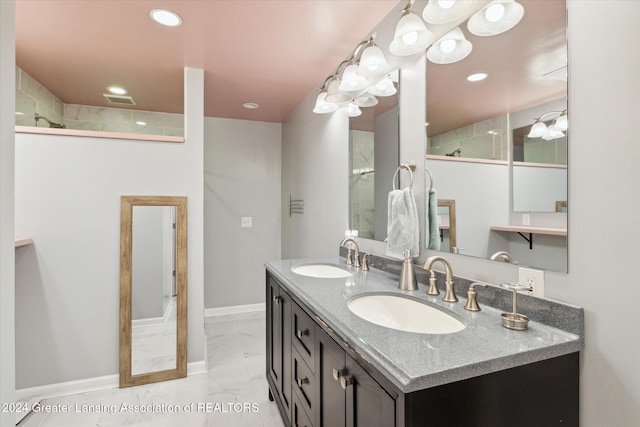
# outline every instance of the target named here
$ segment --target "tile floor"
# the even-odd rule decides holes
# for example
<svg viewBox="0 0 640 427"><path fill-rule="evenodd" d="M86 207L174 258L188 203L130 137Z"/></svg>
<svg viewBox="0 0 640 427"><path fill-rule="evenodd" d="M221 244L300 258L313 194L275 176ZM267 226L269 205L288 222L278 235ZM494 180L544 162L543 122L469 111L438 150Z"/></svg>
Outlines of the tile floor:
<svg viewBox="0 0 640 427"><path fill-rule="evenodd" d="M208 373L182 379L123 389L110 389L43 400L40 405L51 405L56 408L70 408L70 413L39 412L30 414L20 423L19 427L66 427L115 426L158 427L166 426L189 427L284 427L275 403L268 400L268 388L265 376L265 312L250 313L206 318L205 323L207 337ZM152 411L137 412L127 411L127 405L140 405L129 409L152 406ZM193 407L191 412L184 412L184 406ZM181 413L169 411L174 408L179 408Z"/></svg>

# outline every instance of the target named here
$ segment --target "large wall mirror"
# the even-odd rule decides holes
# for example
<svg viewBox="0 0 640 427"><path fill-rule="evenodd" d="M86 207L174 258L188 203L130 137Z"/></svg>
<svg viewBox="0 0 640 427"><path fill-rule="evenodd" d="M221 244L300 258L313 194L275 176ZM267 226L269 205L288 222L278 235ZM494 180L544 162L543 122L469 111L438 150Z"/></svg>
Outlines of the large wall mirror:
<svg viewBox="0 0 640 427"><path fill-rule="evenodd" d="M508 251L519 264L560 271L567 271L566 211L567 207L567 74L566 0L516 0L525 9L521 21L508 31L492 36L478 36L469 32L466 21L458 27L472 46L471 54L457 62L442 64L427 60L426 107L427 156L426 165L433 177L433 184L440 199L456 200L457 240L455 248L443 244L440 250L489 259L494 252ZM545 235L491 230L493 226L511 225L518 219L518 225L540 226L536 221L540 212L545 212L545 227L564 227L565 235ZM543 122L555 134L532 133L532 125ZM468 77L476 73L486 73L484 80L468 81Z"/></svg>
<svg viewBox="0 0 640 427"><path fill-rule="evenodd" d="M121 256L120 279L120 386L125 387L185 377L187 373L187 197L141 196L121 196Z"/></svg>

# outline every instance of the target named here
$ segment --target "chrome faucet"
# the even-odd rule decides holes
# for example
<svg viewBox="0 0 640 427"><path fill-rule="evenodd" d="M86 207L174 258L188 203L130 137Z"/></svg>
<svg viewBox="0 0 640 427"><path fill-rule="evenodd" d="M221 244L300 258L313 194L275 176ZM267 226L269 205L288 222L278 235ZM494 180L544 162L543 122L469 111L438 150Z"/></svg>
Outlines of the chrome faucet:
<svg viewBox="0 0 640 427"><path fill-rule="evenodd" d="M445 294L442 301L451 302L457 302L458 300L455 293L452 270L450 265L442 256L432 256L426 260L423 269L430 271L429 287L427 293L428 295L438 295L439 291L436 286L436 279L434 271L432 269L433 264L438 261L442 263L445 268Z"/></svg>
<svg viewBox="0 0 640 427"><path fill-rule="evenodd" d="M352 237L347 237L340 242L340 246L347 247L348 251L346 262L347 265L352 265L357 268L360 268L359 247L356 241ZM349 242L353 243L355 250L355 258L352 257L351 249L345 245Z"/></svg>
<svg viewBox="0 0 640 427"><path fill-rule="evenodd" d="M504 251L499 251L490 256L490 260L492 260L496 261L501 259L509 263L514 263L514 261L512 257L508 252Z"/></svg>

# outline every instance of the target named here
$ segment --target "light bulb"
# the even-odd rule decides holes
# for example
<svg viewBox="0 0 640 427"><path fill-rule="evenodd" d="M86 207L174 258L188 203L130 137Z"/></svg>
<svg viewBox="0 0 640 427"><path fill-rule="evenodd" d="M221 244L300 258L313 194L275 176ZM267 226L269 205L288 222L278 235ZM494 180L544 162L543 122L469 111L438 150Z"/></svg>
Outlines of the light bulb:
<svg viewBox="0 0 640 427"><path fill-rule="evenodd" d="M451 7L455 4L455 0L438 0L438 5L443 9L448 9Z"/></svg>
<svg viewBox="0 0 640 427"><path fill-rule="evenodd" d="M418 39L418 33L415 31L411 31L411 32L404 34L402 37L403 42L407 45L412 45L416 43Z"/></svg>
<svg viewBox="0 0 640 427"><path fill-rule="evenodd" d="M485 14L486 19L490 22L497 22L501 20L504 16L505 12L505 8L503 4L499 3L495 3L486 9Z"/></svg>
<svg viewBox="0 0 640 427"><path fill-rule="evenodd" d="M456 45L456 41L451 39L447 39L449 40L445 40L440 43L440 50L445 53L450 53L455 49Z"/></svg>

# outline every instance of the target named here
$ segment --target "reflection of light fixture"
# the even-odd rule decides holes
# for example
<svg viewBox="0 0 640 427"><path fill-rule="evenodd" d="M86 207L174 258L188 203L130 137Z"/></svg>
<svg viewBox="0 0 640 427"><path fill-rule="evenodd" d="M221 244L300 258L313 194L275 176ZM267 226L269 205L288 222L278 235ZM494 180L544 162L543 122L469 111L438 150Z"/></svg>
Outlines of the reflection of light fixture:
<svg viewBox="0 0 640 427"><path fill-rule="evenodd" d="M466 77L467 80L471 82L476 82L481 81L487 78L488 76L488 74L483 72L478 72L480 73L475 73L470 75Z"/></svg>
<svg viewBox="0 0 640 427"><path fill-rule="evenodd" d="M473 15L468 21L468 30L473 34L479 36L490 36L502 33L512 28L522 19L524 12L524 8L514 0L494 0L489 5Z"/></svg>
<svg viewBox="0 0 640 427"><path fill-rule="evenodd" d="M353 103L349 103L347 106L343 107L343 108L349 117L356 117L361 115L362 113L359 107Z"/></svg>
<svg viewBox="0 0 640 427"><path fill-rule="evenodd" d="M443 24L451 22L464 16L474 2L467 0L429 0L429 1L423 12L423 19L427 22L433 24Z"/></svg>
<svg viewBox="0 0 640 427"><path fill-rule="evenodd" d="M472 52L472 44L467 40L466 40L462 31L459 27L457 27L449 32L430 47L427 52L427 58L432 62L438 64L450 64L462 60Z"/></svg>
<svg viewBox="0 0 640 427"><path fill-rule="evenodd" d="M399 56L409 56L420 52L427 48L434 40L434 34L427 29L421 18L410 10L415 0L410 0L406 7L402 10L403 14L396 27L394 39L389 46L389 51L393 54Z"/></svg>
<svg viewBox="0 0 640 427"><path fill-rule="evenodd" d="M566 135L562 132L568 130L567 110L561 111L551 111L544 114L537 118L532 126L528 135L526 136L529 138L542 138L545 140L550 140L563 137ZM542 119L550 114L560 114L554 121L548 128Z"/></svg>
<svg viewBox="0 0 640 427"><path fill-rule="evenodd" d="M182 20L179 15L169 10L161 9L154 9L150 11L150 15L153 20L162 25L173 27L179 26L182 24Z"/></svg>
<svg viewBox="0 0 640 427"><path fill-rule="evenodd" d="M375 33L369 39L358 44L349 58L339 64L334 73L326 78L317 97L313 112L321 114L334 112L341 108L351 117L359 116L361 112L359 107L370 107L378 104L377 96L388 96L398 93L394 81L398 82L398 70L392 70L381 51L373 42ZM364 76L361 72L362 68L369 71L375 70L374 74ZM386 70L386 73L378 74L381 70Z"/></svg>

